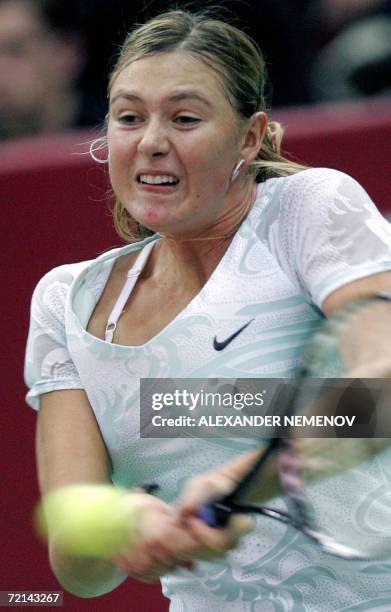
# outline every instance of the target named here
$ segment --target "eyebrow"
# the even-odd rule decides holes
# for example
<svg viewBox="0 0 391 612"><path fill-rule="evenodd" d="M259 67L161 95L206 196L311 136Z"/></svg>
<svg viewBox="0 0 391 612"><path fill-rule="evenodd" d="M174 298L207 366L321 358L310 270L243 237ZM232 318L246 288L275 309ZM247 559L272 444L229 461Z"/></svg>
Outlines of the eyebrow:
<svg viewBox="0 0 391 612"><path fill-rule="evenodd" d="M208 107L212 107L212 104L195 90L187 90L185 91L176 93L168 97L168 102L177 102L185 100L190 100L192 99L200 102ZM121 98L131 101L139 102L143 103L144 101L141 97L128 91L120 90L113 98L110 103L112 104Z"/></svg>

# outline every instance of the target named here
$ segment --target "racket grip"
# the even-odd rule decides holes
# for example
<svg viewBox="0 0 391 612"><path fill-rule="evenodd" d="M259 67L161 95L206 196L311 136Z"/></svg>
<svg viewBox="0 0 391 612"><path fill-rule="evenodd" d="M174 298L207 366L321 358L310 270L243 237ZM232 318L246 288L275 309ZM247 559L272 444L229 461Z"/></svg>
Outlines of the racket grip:
<svg viewBox="0 0 391 612"><path fill-rule="evenodd" d="M224 498L215 498L208 503L200 507L197 512L197 517L211 527L226 527L228 524L233 511L232 507L225 502Z"/></svg>

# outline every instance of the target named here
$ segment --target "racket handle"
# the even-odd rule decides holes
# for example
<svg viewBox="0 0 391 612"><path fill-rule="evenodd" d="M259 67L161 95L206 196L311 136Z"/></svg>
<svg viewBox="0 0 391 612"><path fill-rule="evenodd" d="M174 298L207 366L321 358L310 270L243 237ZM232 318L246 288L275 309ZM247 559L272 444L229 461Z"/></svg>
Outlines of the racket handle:
<svg viewBox="0 0 391 612"><path fill-rule="evenodd" d="M226 527L228 524L231 516L234 511L232 507L225 500L225 498L216 498L211 500L208 504L203 505L197 512L197 517L211 527Z"/></svg>

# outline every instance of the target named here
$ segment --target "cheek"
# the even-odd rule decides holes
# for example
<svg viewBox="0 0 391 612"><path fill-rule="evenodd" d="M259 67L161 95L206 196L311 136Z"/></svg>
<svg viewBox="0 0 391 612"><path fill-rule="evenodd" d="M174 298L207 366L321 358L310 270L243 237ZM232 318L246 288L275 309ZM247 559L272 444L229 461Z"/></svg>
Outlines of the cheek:
<svg viewBox="0 0 391 612"><path fill-rule="evenodd" d="M111 138L108 135L108 148L109 156L111 161L111 165L116 166L120 166L124 164L125 160L131 161L132 156L131 149L128 142L125 141L125 139Z"/></svg>
<svg viewBox="0 0 391 612"><path fill-rule="evenodd" d="M98 155L108 155L109 160L108 165L109 174L111 183L114 189L116 189L117 185L123 187L120 182L126 181L129 187L132 174L132 166L135 153L135 148L128 142L123 139L111 139L108 135L108 151L98 152Z"/></svg>
<svg viewBox="0 0 391 612"><path fill-rule="evenodd" d="M204 141L199 143L195 141L192 147L187 148L182 157L186 167L187 167L190 180L193 178L197 186L197 191L202 192L206 190L225 189L229 180L230 175L236 159L235 154L236 147L232 140L225 139L219 136L208 139L207 144Z"/></svg>

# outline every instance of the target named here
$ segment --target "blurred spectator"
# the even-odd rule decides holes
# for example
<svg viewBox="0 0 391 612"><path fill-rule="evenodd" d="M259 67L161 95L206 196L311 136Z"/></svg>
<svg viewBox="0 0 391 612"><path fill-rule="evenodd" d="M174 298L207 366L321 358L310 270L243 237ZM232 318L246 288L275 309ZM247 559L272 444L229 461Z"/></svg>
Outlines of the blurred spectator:
<svg viewBox="0 0 391 612"><path fill-rule="evenodd" d="M71 11L69 2L48 0L0 0L0 139L50 132L70 127L94 124L101 119L101 110L95 108L95 103L90 103L78 88L78 80L85 62L85 50Z"/></svg>
<svg viewBox="0 0 391 612"><path fill-rule="evenodd" d="M324 29L330 32L335 32L346 25L351 23L354 20L375 12L385 12L387 9L388 0L313 0L312 7L312 12L317 14L318 18Z"/></svg>
<svg viewBox="0 0 391 612"><path fill-rule="evenodd" d="M360 98L366 96L391 95L391 0L319 0L313 4L311 11L313 19L320 19L318 30L329 38L314 58L311 73L310 83L312 99L319 101L328 101Z"/></svg>

